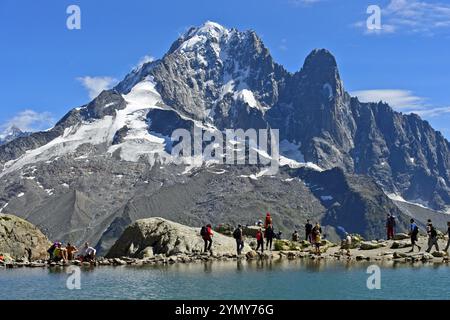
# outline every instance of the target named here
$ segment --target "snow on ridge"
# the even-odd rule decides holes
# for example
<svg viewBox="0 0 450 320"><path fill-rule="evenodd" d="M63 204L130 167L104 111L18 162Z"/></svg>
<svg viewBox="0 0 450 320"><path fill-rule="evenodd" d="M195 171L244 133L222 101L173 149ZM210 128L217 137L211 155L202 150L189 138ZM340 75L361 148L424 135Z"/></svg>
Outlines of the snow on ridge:
<svg viewBox="0 0 450 320"><path fill-rule="evenodd" d="M386 193L387 196L392 200L393 200L410 204L421 207L425 209L436 211L435 209L430 208L428 202L424 201L420 199L410 200L405 200L401 195L393 193Z"/></svg>
<svg viewBox="0 0 450 320"><path fill-rule="evenodd" d="M253 92L247 89L244 89L240 91L237 91L234 95L235 100L239 100L244 102L248 104L251 108L255 108L258 109L258 104L254 96Z"/></svg>

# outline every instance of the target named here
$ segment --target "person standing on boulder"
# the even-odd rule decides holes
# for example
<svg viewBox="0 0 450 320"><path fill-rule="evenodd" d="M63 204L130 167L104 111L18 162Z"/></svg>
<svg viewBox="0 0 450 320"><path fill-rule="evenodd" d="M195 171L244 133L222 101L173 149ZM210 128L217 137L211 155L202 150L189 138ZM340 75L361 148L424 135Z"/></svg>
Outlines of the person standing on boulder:
<svg viewBox="0 0 450 320"><path fill-rule="evenodd" d="M410 228L410 233L412 248L409 252L414 252L414 247L417 246L419 250L419 252L421 251L421 247L415 243L418 241L418 236L419 230L417 224L416 224L414 219L411 219L410 222L411 223Z"/></svg>
<svg viewBox="0 0 450 320"><path fill-rule="evenodd" d="M306 224L305 225L305 240L310 242L311 243L312 243L311 232L312 234L313 225L311 224L309 219L308 219Z"/></svg>
<svg viewBox="0 0 450 320"><path fill-rule="evenodd" d="M388 213L386 222L387 234L387 240L390 240L394 238L394 234L395 224L396 226L395 218L393 215L389 214Z"/></svg>
<svg viewBox="0 0 450 320"><path fill-rule="evenodd" d="M201 235L204 241L204 252L206 252L211 251L212 243L213 232L212 231L212 226L209 224L201 228Z"/></svg>
<svg viewBox="0 0 450 320"><path fill-rule="evenodd" d="M317 255L320 255L321 237L322 230L320 224L318 223L317 222L315 226L312 230L312 234L313 242L315 246L315 250Z"/></svg>
<svg viewBox="0 0 450 320"><path fill-rule="evenodd" d="M263 233L261 228L257 231L256 235L257 245L256 251L258 251L261 246L261 253L265 252L264 251L264 238Z"/></svg>
<svg viewBox="0 0 450 320"><path fill-rule="evenodd" d="M269 225L273 225L272 218L269 212L267 212L265 220L265 225L264 223L265 230Z"/></svg>
<svg viewBox="0 0 450 320"><path fill-rule="evenodd" d="M269 224L266 229L265 231L266 245L266 249L272 251L272 245L273 239L275 235L273 226L271 225L273 224Z"/></svg>
<svg viewBox="0 0 450 320"><path fill-rule="evenodd" d="M430 252L433 246L435 246L436 250L437 251L441 251L439 250L438 241L438 236L436 228L431 224L429 224L429 238L428 243L429 245L427 250L425 251L428 253Z"/></svg>
<svg viewBox="0 0 450 320"><path fill-rule="evenodd" d="M243 235L242 226L240 225L239 224L237 228L233 233L233 237L235 238L237 247L237 253L238 257L240 254L241 256L242 250L244 247Z"/></svg>

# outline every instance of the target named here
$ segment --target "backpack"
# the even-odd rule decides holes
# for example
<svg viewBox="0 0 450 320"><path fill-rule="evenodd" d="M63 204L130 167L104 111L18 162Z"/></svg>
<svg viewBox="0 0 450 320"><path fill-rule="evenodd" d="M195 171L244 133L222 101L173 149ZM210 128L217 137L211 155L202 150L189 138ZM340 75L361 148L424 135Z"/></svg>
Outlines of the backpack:
<svg viewBox="0 0 450 320"><path fill-rule="evenodd" d="M233 238L237 240L241 238L241 233L240 229L236 229L233 233Z"/></svg>
<svg viewBox="0 0 450 320"><path fill-rule="evenodd" d="M417 225L415 225L412 232L414 234L418 234L419 233L419 229Z"/></svg>
<svg viewBox="0 0 450 320"><path fill-rule="evenodd" d="M204 226L201 228L200 235L203 237L207 236L208 232L208 231L206 226Z"/></svg>

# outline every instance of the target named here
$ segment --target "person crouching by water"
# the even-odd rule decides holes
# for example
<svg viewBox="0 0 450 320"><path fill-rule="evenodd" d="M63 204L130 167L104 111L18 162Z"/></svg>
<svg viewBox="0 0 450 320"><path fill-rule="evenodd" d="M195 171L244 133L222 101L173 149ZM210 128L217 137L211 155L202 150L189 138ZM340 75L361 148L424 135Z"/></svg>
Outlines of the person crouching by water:
<svg viewBox="0 0 450 320"><path fill-rule="evenodd" d="M322 230L319 223L316 223L316 224L312 230L312 233L313 243L315 247L315 253L318 255L320 255L321 237Z"/></svg>
<svg viewBox="0 0 450 320"><path fill-rule="evenodd" d="M237 228L233 233L233 237L235 238L237 247L237 253L238 257L240 254L241 256L242 250L244 247L243 235L242 226L240 225L239 224Z"/></svg>
<svg viewBox="0 0 450 320"><path fill-rule="evenodd" d="M419 231L417 224L416 224L414 219L410 219L410 235L412 247L410 251L409 251L410 253L414 252L414 247L417 246L420 253L421 250L421 247L415 243L418 241L418 237Z"/></svg>
<svg viewBox="0 0 450 320"><path fill-rule="evenodd" d="M263 233L261 228L257 231L256 235L257 245L256 251L258 251L261 246L261 253L265 252L264 251L264 238Z"/></svg>
<svg viewBox="0 0 450 320"><path fill-rule="evenodd" d="M75 257L75 253L79 251L78 250L75 246L71 245L71 243L68 243L66 247L67 255L69 261L75 260L74 259Z"/></svg>
<svg viewBox="0 0 450 320"><path fill-rule="evenodd" d="M212 243L212 239L213 235L212 228L211 224L207 224L207 225L202 227L200 233L204 241L204 252L209 252L211 251Z"/></svg>
<svg viewBox="0 0 450 320"><path fill-rule="evenodd" d="M56 262L63 261L63 263L66 263L68 260L67 254L67 250L64 248L63 248L61 243L58 243L53 253L53 261Z"/></svg>
<svg viewBox="0 0 450 320"><path fill-rule="evenodd" d="M448 226L447 233L448 239L446 247L444 251L448 252L448 250L450 246L450 222L447 222L447 228Z"/></svg>
<svg viewBox="0 0 450 320"><path fill-rule="evenodd" d="M269 224L266 229L265 231L266 245L266 250L268 250L272 251L272 246L274 235L275 237L274 229L272 224Z"/></svg>
<svg viewBox="0 0 450 320"><path fill-rule="evenodd" d="M47 252L49 255L49 262L52 262L54 258L54 252L57 247L57 245L61 242L54 242L51 247L47 250Z"/></svg>
<svg viewBox="0 0 450 320"><path fill-rule="evenodd" d="M297 230L294 230L294 231L291 238L293 242L298 242L300 238L299 234Z"/></svg>
<svg viewBox="0 0 450 320"><path fill-rule="evenodd" d="M96 251L93 247L89 246L89 244L87 241L82 248L80 250L78 257L81 262L90 262L95 260L96 252Z"/></svg>

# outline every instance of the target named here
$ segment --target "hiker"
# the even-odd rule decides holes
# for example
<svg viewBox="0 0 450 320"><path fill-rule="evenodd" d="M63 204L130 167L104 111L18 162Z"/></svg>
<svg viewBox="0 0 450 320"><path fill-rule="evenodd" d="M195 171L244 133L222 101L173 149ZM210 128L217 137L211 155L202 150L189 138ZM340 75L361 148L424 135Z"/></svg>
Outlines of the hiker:
<svg viewBox="0 0 450 320"><path fill-rule="evenodd" d="M66 247L66 249L69 262L70 261L74 260L75 255L74 254L79 251L78 250L75 246L71 245L71 243L68 243Z"/></svg>
<svg viewBox="0 0 450 320"><path fill-rule="evenodd" d="M448 252L448 250L450 246L450 222L447 222L447 227L448 227L447 231L448 241L445 249L443 250L447 252Z"/></svg>
<svg viewBox="0 0 450 320"><path fill-rule="evenodd" d="M305 225L305 240L310 242L311 243L312 243L311 234L313 227L313 225L311 224L309 219L308 219L306 224Z"/></svg>
<svg viewBox="0 0 450 320"><path fill-rule="evenodd" d="M350 235L346 231L345 234L345 238L341 241L341 245L340 249L341 255L345 249L346 251L347 256L349 256L351 255L350 248L351 250L352 239Z"/></svg>
<svg viewBox="0 0 450 320"><path fill-rule="evenodd" d="M271 225L273 224L269 224L266 229L265 231L266 245L266 249L272 251L272 245L273 239L275 235L273 226Z"/></svg>
<svg viewBox="0 0 450 320"><path fill-rule="evenodd" d="M237 229L233 232L233 236L236 241L237 249L237 255L241 255L242 250L244 247L243 235L242 226L240 225L238 225Z"/></svg>
<svg viewBox="0 0 450 320"><path fill-rule="evenodd" d="M409 252L414 252L414 247L417 246L420 253L421 250L421 247L415 243L418 241L418 236L419 230L417 224L416 224L414 219L410 219L410 233L412 248Z"/></svg>
<svg viewBox="0 0 450 320"><path fill-rule="evenodd" d="M64 248L63 248L61 243L58 243L53 253L53 261L56 262L61 261L61 259L64 263L68 261L67 252L68 251Z"/></svg>
<svg viewBox="0 0 450 320"><path fill-rule="evenodd" d="M294 242L298 242L300 238L297 230L294 230L293 234L292 235L292 241Z"/></svg>
<svg viewBox="0 0 450 320"><path fill-rule="evenodd" d="M436 228L430 223L428 227L429 227L429 232L428 245L428 249L425 251L428 253L430 252L433 246L435 246L437 252L438 250L439 252L438 240L438 236Z"/></svg>
<svg viewBox="0 0 450 320"><path fill-rule="evenodd" d="M275 239L281 240L282 238L282 232L280 231L276 233L274 237L275 237Z"/></svg>
<svg viewBox="0 0 450 320"><path fill-rule="evenodd" d="M256 251L258 251L261 246L261 253L265 252L264 251L264 238L263 233L261 228L257 231L256 235L257 245Z"/></svg>
<svg viewBox="0 0 450 320"><path fill-rule="evenodd" d="M315 246L315 253L318 255L320 255L321 237L322 230L319 223L316 223L316 224L312 230L312 236L313 242Z"/></svg>
<svg viewBox="0 0 450 320"><path fill-rule="evenodd" d="M273 224L271 216L269 212L267 212L264 225L264 228L267 228L268 226Z"/></svg>
<svg viewBox="0 0 450 320"><path fill-rule="evenodd" d="M54 252L56 248L59 243L60 242L54 242L51 247L47 250L47 252L49 255L49 261L53 261L54 257Z"/></svg>
<svg viewBox="0 0 450 320"><path fill-rule="evenodd" d="M263 222L260 218L255 224L255 226L262 227L263 223Z"/></svg>
<svg viewBox="0 0 450 320"><path fill-rule="evenodd" d="M212 244L212 240L213 234L211 224L207 224L207 225L202 227L201 231L201 235L204 241L204 252L212 251L211 250Z"/></svg>
<svg viewBox="0 0 450 320"><path fill-rule="evenodd" d="M387 234L387 240L390 240L394 238L394 235L395 231L394 231L396 223L395 218L393 215L389 214L388 213L386 222Z"/></svg>
<svg viewBox="0 0 450 320"><path fill-rule="evenodd" d="M85 262L89 262L95 260L96 250L92 247L90 247L88 242L86 242L82 248L80 250L79 255L78 257L80 261Z"/></svg>

